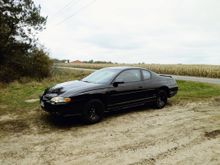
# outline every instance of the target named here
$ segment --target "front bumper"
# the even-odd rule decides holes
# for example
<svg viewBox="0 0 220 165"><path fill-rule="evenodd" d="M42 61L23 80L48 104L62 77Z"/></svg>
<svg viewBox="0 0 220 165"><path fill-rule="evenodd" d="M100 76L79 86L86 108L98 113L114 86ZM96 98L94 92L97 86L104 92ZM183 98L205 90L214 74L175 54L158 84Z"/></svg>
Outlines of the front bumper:
<svg viewBox="0 0 220 165"><path fill-rule="evenodd" d="M80 115L82 111L82 108L84 108L80 105L84 105L78 102L62 103L57 104L53 104L48 100L44 100L42 96L40 99L40 105L43 110L50 113L57 113L65 115L66 114Z"/></svg>

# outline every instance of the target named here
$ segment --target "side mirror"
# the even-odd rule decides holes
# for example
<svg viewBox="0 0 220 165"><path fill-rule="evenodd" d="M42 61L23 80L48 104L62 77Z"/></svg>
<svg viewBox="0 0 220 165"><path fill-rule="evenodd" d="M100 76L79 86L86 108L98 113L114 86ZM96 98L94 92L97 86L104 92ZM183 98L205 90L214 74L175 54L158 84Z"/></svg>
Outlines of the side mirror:
<svg viewBox="0 0 220 165"><path fill-rule="evenodd" d="M123 84L125 83L121 81L119 82L113 82L113 87L118 87L119 84Z"/></svg>

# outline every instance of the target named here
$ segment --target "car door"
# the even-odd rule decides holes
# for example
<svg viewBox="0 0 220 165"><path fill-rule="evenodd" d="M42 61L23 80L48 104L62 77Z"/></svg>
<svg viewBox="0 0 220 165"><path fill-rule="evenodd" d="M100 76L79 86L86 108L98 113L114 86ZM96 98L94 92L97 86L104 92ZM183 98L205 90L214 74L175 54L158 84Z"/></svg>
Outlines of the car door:
<svg viewBox="0 0 220 165"><path fill-rule="evenodd" d="M155 80L154 80L151 72L147 70L142 69L141 72L142 72L143 80L143 95L146 101L151 101L151 100L156 98L156 86L155 88L156 83Z"/></svg>
<svg viewBox="0 0 220 165"><path fill-rule="evenodd" d="M123 82L123 84L120 84L116 87L111 87L111 89L109 92L109 108L120 107L133 105L138 103L143 97L143 83L140 69L130 69L123 71L117 76L113 82Z"/></svg>

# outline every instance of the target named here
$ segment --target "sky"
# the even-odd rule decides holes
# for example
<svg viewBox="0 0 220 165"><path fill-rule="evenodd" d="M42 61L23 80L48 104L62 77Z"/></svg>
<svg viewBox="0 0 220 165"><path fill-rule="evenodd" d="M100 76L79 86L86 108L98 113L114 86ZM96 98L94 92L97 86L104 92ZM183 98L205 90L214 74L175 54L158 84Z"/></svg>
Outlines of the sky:
<svg viewBox="0 0 220 165"><path fill-rule="evenodd" d="M41 5L41 14L48 17L46 29L38 34L40 43L46 47L52 58L75 60L90 60L109 61L121 63L137 63L142 62L146 63L177 64L220 64L220 0L61 0L34 0L35 4Z"/></svg>

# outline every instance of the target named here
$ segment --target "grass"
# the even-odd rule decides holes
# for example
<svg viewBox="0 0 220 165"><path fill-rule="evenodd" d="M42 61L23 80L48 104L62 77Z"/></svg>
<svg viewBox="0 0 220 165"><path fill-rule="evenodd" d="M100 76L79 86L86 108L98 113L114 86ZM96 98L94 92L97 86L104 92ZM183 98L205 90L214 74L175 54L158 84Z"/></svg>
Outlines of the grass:
<svg viewBox="0 0 220 165"><path fill-rule="evenodd" d="M14 82L7 85L0 85L0 114L9 113L21 113L21 114L34 109L39 109L39 102L27 103L25 100L38 98L43 91L46 87L54 85L54 84L72 80L79 79L89 74L91 72L85 71L70 70L58 69L54 69L52 78L47 78L40 82L35 81L25 82ZM198 100L207 99L214 97L220 96L220 85L207 84L203 83L192 82L182 81L177 81L179 87L179 91L177 95L171 100L175 101L190 100L194 101Z"/></svg>
<svg viewBox="0 0 220 165"><path fill-rule="evenodd" d="M174 97L174 100L180 100L178 101L185 100L189 100L193 101L207 99L214 97L216 97L220 96L220 85L209 84L205 83L196 82L184 81L177 81L179 88L178 94Z"/></svg>
<svg viewBox="0 0 220 165"><path fill-rule="evenodd" d="M20 82L16 81L7 85L1 84L0 87L0 96L1 94L0 101L0 114L4 113L6 110L8 114L9 113L17 110L18 111L22 113L26 110L31 109L38 108L39 102L29 103L25 102L25 100L39 98L39 95L43 92L45 88L55 85L55 84L67 81L78 79L80 79L86 75L90 72L82 71L72 71L60 69L54 69L52 74L53 76L49 78L43 80L39 82L40 81L30 81L26 82L27 80L22 81Z"/></svg>
<svg viewBox="0 0 220 165"><path fill-rule="evenodd" d="M86 63L70 64L59 63L55 65L61 66L72 67L82 68L97 69L99 69L105 67L115 66L126 65L141 67L152 70L153 71L162 74L168 74L181 75L194 76L203 77L220 78L220 65L194 65L174 64L90 64Z"/></svg>

